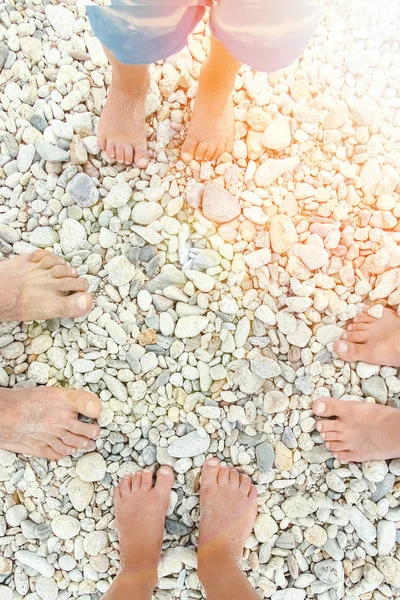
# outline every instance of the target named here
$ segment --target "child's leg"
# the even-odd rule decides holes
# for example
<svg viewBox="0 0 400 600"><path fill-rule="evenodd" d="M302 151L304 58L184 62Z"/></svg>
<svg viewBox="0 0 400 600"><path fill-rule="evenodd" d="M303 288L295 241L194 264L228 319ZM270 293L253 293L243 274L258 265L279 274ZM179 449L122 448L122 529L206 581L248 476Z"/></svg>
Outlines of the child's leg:
<svg viewBox="0 0 400 600"><path fill-rule="evenodd" d="M236 74L241 65L226 49L221 43L212 36L209 56L202 69L192 118L185 141L182 148L182 158L186 163L194 158L198 160L208 160L219 157L224 151L232 152L234 137L234 121L232 100L230 96L234 85Z"/></svg>
<svg viewBox="0 0 400 600"><path fill-rule="evenodd" d="M149 161L145 129L145 104L150 78L147 65L126 65L117 60L113 53L104 48L112 68L112 82L109 89L107 101L101 115L98 130L98 146L105 151L110 158L114 158L120 163L130 164L134 162L139 168L146 168Z"/></svg>
<svg viewBox="0 0 400 600"><path fill-rule="evenodd" d="M114 495L116 520L120 538L120 548L122 569L105 596L104 600L151 600L152 593L157 583L157 569L161 551L164 531L164 524L174 478L172 469L165 466L158 471L156 485L152 484L152 473L149 469L135 473L134 477L125 476L115 491Z"/></svg>

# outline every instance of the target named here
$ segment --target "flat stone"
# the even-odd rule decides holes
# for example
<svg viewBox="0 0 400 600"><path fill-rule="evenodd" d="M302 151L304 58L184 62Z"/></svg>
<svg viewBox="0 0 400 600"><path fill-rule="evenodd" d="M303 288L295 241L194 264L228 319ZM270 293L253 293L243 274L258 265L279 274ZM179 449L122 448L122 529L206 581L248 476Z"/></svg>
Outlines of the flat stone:
<svg viewBox="0 0 400 600"><path fill-rule="evenodd" d="M57 600L58 596L59 589L57 584L54 579L41 576L39 576L36 581L35 588L37 594L41 600Z"/></svg>
<svg viewBox="0 0 400 600"><path fill-rule="evenodd" d="M305 600L306 596L306 592L304 590L292 588L286 588L288 589L281 590L274 592L271 596L271 600Z"/></svg>
<svg viewBox="0 0 400 600"><path fill-rule="evenodd" d="M303 518L315 512L317 506L311 498L307 498L302 495L298 494L289 498L282 503L281 507L286 516L290 519L294 519Z"/></svg>
<svg viewBox="0 0 400 600"><path fill-rule="evenodd" d="M278 362L270 358L261 356L250 361L250 367L252 372L261 377L265 379L269 378L270 379L277 376L281 375L281 369Z"/></svg>
<svg viewBox="0 0 400 600"><path fill-rule="evenodd" d="M317 270L328 264L329 260L329 256L327 252L324 248L320 248L312 244L307 244L300 247L299 252L299 256L302 261L308 269L312 271Z"/></svg>
<svg viewBox="0 0 400 600"><path fill-rule="evenodd" d="M180 318L177 322L175 330L175 336L178 338L188 338L195 337L201 333L205 329L209 323L208 318L203 316L185 316Z"/></svg>
<svg viewBox="0 0 400 600"><path fill-rule="evenodd" d="M108 389L116 399L122 402L126 402L128 397L127 389L124 384L115 377L104 373L102 378ZM143 369L143 363L142 365L142 371Z"/></svg>
<svg viewBox="0 0 400 600"><path fill-rule="evenodd" d="M45 8L45 12L46 16L57 35L63 39L67 40L70 39L74 31L75 21L74 15L71 11L64 7L55 5L48 4Z"/></svg>
<svg viewBox="0 0 400 600"><path fill-rule="evenodd" d="M83 542L83 546L86 553L91 556L95 556L99 554L103 550L106 548L109 542L108 534L104 531L92 531L85 536Z"/></svg>
<svg viewBox="0 0 400 600"><path fill-rule="evenodd" d="M262 543L265 542L270 542L272 537L276 534L278 530L278 526L275 520L270 516L266 514L262 514L257 517L254 527L254 533L258 541Z"/></svg>
<svg viewBox="0 0 400 600"><path fill-rule="evenodd" d="M296 330L294 333L287 335L286 339L288 343L299 348L303 348L307 347L309 341L312 335L312 331L310 329L303 321L298 319L297 324Z"/></svg>
<svg viewBox="0 0 400 600"><path fill-rule="evenodd" d="M322 129L338 129L342 127L346 123L349 113L347 105L345 102L337 102L329 111L322 124Z"/></svg>
<svg viewBox="0 0 400 600"><path fill-rule="evenodd" d="M135 267L131 264L126 256L122 255L117 255L108 262L105 267L108 275L108 279L111 284L120 287L125 285L131 282L135 275Z"/></svg>
<svg viewBox="0 0 400 600"><path fill-rule="evenodd" d="M127 182L117 182L111 189L103 200L104 206L106 210L119 208L127 204L130 199L132 195L132 190L130 186Z"/></svg>
<svg viewBox="0 0 400 600"><path fill-rule="evenodd" d="M285 411L289 406L289 399L283 392L277 391L272 391L265 393L264 398L263 409L265 413L269 414L273 414Z"/></svg>
<svg viewBox="0 0 400 600"><path fill-rule="evenodd" d="M74 537L79 534L80 528L80 524L78 520L71 516L67 515L60 515L54 519L51 523L51 527L53 532L55 536L61 539L66 540L72 539Z"/></svg>
<svg viewBox="0 0 400 600"><path fill-rule="evenodd" d="M318 525L319 524L314 524L314 525L306 529L304 533L304 538L312 545L319 547L323 547L327 540L327 534L324 528Z"/></svg>
<svg viewBox="0 0 400 600"><path fill-rule="evenodd" d="M363 476L369 481L377 483L383 481L385 477L388 473L388 466L386 461L367 461L362 464L362 468Z"/></svg>
<svg viewBox="0 0 400 600"><path fill-rule="evenodd" d="M76 473L82 480L86 482L90 482L101 481L104 477L106 473L106 463L102 455L96 452L85 454L85 455L79 458L76 464Z"/></svg>
<svg viewBox="0 0 400 600"><path fill-rule="evenodd" d="M388 397L388 390L385 381L382 377L378 376L374 376L369 378L362 381L361 386L363 391L366 396L373 397L378 403L382 404L386 404Z"/></svg>
<svg viewBox="0 0 400 600"><path fill-rule="evenodd" d="M319 343L325 346L338 340L343 334L344 330L336 325L332 324L333 325L324 325L318 328L316 334L316 338Z"/></svg>
<svg viewBox="0 0 400 600"><path fill-rule="evenodd" d="M376 528L365 516L356 506L352 506L349 511L349 518L350 522L354 528L359 538L363 541L367 543L371 543L375 540L377 535Z"/></svg>
<svg viewBox="0 0 400 600"><path fill-rule="evenodd" d="M57 232L51 227L44 226L35 228L30 235L29 242L39 248L47 248L52 247L59 242L59 236Z"/></svg>
<svg viewBox="0 0 400 600"><path fill-rule="evenodd" d="M258 187L267 187L273 183L285 173L293 174L294 170L298 165L300 161L297 157L290 157L282 160L276 159L266 159L258 168L255 175L254 180Z"/></svg>
<svg viewBox="0 0 400 600"><path fill-rule="evenodd" d="M19 173L26 173L30 168L33 162L36 153L36 149L34 144L25 144L27 145L20 144L17 159L17 167Z"/></svg>
<svg viewBox="0 0 400 600"><path fill-rule="evenodd" d="M168 448L168 454L175 458L187 458L197 456L204 453L208 450L211 441L209 435L202 429L190 432L184 436L175 440Z"/></svg>
<svg viewBox="0 0 400 600"><path fill-rule="evenodd" d="M11 507L7 510L5 515L6 521L10 527L19 527L24 520L28 518L28 512L26 508L23 504L19 504Z"/></svg>
<svg viewBox="0 0 400 600"><path fill-rule="evenodd" d="M176 519L167 518L165 524L167 532L173 535L181 537L189 534L191 530L186 524L181 521L175 520Z"/></svg>
<svg viewBox="0 0 400 600"><path fill-rule="evenodd" d="M320 581L327 584L330 588L334 588L339 589L343 586L344 582L344 570L341 561L335 561L331 559L327 559L319 562L315 564L314 568L314 572Z"/></svg>
<svg viewBox="0 0 400 600"><path fill-rule="evenodd" d="M260 471L264 472L271 471L274 460L274 451L270 443L265 442L256 446L256 455L257 465Z"/></svg>
<svg viewBox="0 0 400 600"><path fill-rule="evenodd" d="M86 231L84 227L80 222L75 220L76 219L68 218L63 221L60 231L60 242L62 250L65 254L69 254L78 250L81 249L82 244L87 236Z"/></svg>
<svg viewBox="0 0 400 600"><path fill-rule="evenodd" d="M36 141L35 146L36 150L41 158L51 163L65 162L70 160L70 153L50 143L43 139L41 139Z"/></svg>
<svg viewBox="0 0 400 600"><path fill-rule="evenodd" d="M19 550L15 552L15 559L25 565L33 569L45 577L51 577L54 575L55 571L54 567L48 562L46 558L42 557L35 553L30 551L23 550Z"/></svg>
<svg viewBox="0 0 400 600"><path fill-rule="evenodd" d="M132 220L136 223L140 225L145 226L150 224L157 220L161 217L163 213L163 209L161 205L156 202L139 202L135 204L132 210Z"/></svg>
<svg viewBox="0 0 400 600"><path fill-rule="evenodd" d="M286 119L280 118L275 119L265 130L262 138L262 142L265 147L272 150L282 150L286 148L290 145L291 141L291 133L289 124Z"/></svg>
<svg viewBox="0 0 400 600"><path fill-rule="evenodd" d="M271 246L274 252L276 252L281 255L286 254L291 247L298 241L298 235L294 226L292 220L288 215L280 214L273 217L270 224L270 232Z"/></svg>
<svg viewBox="0 0 400 600"><path fill-rule="evenodd" d="M69 482L67 490L70 501L76 511L83 512L89 505L92 499L94 491L94 488L91 482L87 481L83 481L80 477L74 477Z"/></svg>
<svg viewBox="0 0 400 600"><path fill-rule="evenodd" d="M360 361L357 363L356 370L357 374L360 378L365 379L369 378L378 374L381 366L372 364Z"/></svg>
<svg viewBox="0 0 400 600"><path fill-rule="evenodd" d="M396 543L396 532L397 534L396 523L393 521L382 520L378 522L377 529L377 540L378 556L383 557L389 555L395 547Z"/></svg>
<svg viewBox="0 0 400 600"><path fill-rule="evenodd" d="M384 557L377 558L376 565L377 567L384 577L384 581L388 584L396 587L400 586L400 561L393 557L388 556Z"/></svg>
<svg viewBox="0 0 400 600"><path fill-rule="evenodd" d="M248 253L243 256L243 259L250 269L251 268L257 269L270 263L271 259L271 252L269 248L261 248L263 249L256 250Z"/></svg>
<svg viewBox="0 0 400 600"><path fill-rule="evenodd" d="M276 323L276 316L275 314L269 306L265 305L261 305L256 309L255 313L255 317L265 324L270 326L274 326Z"/></svg>
<svg viewBox="0 0 400 600"><path fill-rule="evenodd" d="M83 208L91 207L99 201L99 192L94 183L93 179L84 173L79 173L71 179L67 185L66 190L74 202Z"/></svg>
<svg viewBox="0 0 400 600"><path fill-rule="evenodd" d="M239 201L221 186L215 183L211 183L206 186L203 193L202 210L205 217L211 221L219 223L223 223L231 221L240 215L240 206Z"/></svg>

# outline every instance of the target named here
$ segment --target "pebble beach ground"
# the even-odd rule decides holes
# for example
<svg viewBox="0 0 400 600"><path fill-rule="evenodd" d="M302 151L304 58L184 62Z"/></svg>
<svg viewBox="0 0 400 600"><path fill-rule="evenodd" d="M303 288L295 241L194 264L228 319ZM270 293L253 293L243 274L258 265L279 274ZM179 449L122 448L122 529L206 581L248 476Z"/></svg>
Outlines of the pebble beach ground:
<svg viewBox="0 0 400 600"><path fill-rule="evenodd" d="M397 308L400 298L400 8L396 0L333 0L304 55L290 68L267 76L243 67L236 81L234 96L236 139L232 156L225 153L216 164L179 161L179 151L209 41L202 23L179 55L151 67L152 82L147 104L147 131L153 159L146 170L113 164L97 150L96 129L111 73L98 41L92 36L82 1L52 4L34 0L22 4L8 0L0 6L0 250L4 257L46 248L65 257L88 281L96 303L85 319L62 318L40 323L0 325L0 386L21 388L43 384L92 390L102 398L101 436L92 452L53 462L0 451L0 600L99 600L119 569L118 539L114 524L112 490L120 478L145 466L172 465L176 476L169 510L156 599L204 598L196 572L199 471L207 456L215 455L249 474L259 490L259 517L245 550L243 567L262 597L274 600L389 599L400 595L400 460L342 465L324 447L310 406L317 397L327 396L399 406L400 379L395 368L339 361L331 349L347 323L372 300Z"/></svg>

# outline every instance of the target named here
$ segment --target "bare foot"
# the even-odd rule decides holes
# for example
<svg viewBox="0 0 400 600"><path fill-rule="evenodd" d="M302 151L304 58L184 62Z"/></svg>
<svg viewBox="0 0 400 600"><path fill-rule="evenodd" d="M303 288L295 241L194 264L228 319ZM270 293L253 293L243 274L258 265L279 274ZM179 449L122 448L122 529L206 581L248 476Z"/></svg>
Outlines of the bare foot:
<svg viewBox="0 0 400 600"><path fill-rule="evenodd" d="M135 83L120 76L114 71L106 103L102 111L98 128L98 145L111 159L115 159L119 163L131 164L134 162L139 168L146 168L149 162L145 126L145 103L150 80L148 71L146 68L140 82Z"/></svg>
<svg viewBox="0 0 400 600"><path fill-rule="evenodd" d="M128 475L124 477L116 488L114 495L116 522L120 538L120 548L123 573L148 574L154 588L157 581L157 568L160 557L164 532L164 524L174 478L171 467L163 466L158 471L155 485L153 485L153 475L150 469L139 471L132 477Z"/></svg>
<svg viewBox="0 0 400 600"><path fill-rule="evenodd" d="M58 460L77 451L77 449L88 450L95 445L93 441L99 436L100 432L98 425L81 422L78 418L79 413L93 419L99 418L101 411L101 400L96 396L89 392L60 388L44 387L15 390L0 389L0 410L2 416L0 422L0 448L18 453L42 457L53 460Z"/></svg>
<svg viewBox="0 0 400 600"><path fill-rule="evenodd" d="M209 560L210 556L221 555L233 557L236 562L241 561L244 545L252 530L257 515L257 491L248 475L239 473L237 469L220 466L218 459L210 458L202 469L201 480L200 507L199 556L199 568L201 572L201 564Z"/></svg>
<svg viewBox="0 0 400 600"><path fill-rule="evenodd" d="M315 425L325 442L326 447L343 463L400 458L400 410L389 407L367 402L353 402L330 398L324 398L314 402L313 409L315 414L324 418ZM337 417L333 421L330 417Z"/></svg>
<svg viewBox="0 0 400 600"><path fill-rule="evenodd" d="M368 307L350 323L341 339L336 342L334 349L338 356L342 359L349 362L361 361L373 364L400 367L400 317L397 316L396 312L390 309L384 308L382 318L378 319L371 316L367 313Z"/></svg>
<svg viewBox="0 0 400 600"><path fill-rule="evenodd" d="M220 88L213 74L208 75L206 63L202 70L192 117L181 153L182 160L188 163L194 158L199 161L209 161L213 159L218 159L223 152L232 152L234 137L234 123L233 104L231 96L231 89L224 85Z"/></svg>
<svg viewBox="0 0 400 600"><path fill-rule="evenodd" d="M93 302L92 297L86 293L88 286L88 281L84 278L78 278L77 270L66 264L64 259L44 250L39 250L34 253L0 261L0 322L17 321L45 320L57 317L67 317L76 318L84 315L91 309Z"/></svg>

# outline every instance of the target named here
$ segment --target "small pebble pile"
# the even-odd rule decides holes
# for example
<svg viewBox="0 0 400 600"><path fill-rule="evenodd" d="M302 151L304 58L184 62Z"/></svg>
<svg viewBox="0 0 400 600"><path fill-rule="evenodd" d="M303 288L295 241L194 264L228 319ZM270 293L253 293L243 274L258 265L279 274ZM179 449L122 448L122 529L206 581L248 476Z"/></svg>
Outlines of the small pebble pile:
<svg viewBox="0 0 400 600"><path fill-rule="evenodd" d="M97 149L96 128L111 74L100 45L90 32L83 1L54 2L8 0L0 6L0 252L6 257L45 248L64 256L89 282L96 304L86 318L0 326L0 386L17 388L45 384L89 389L102 398L101 433L94 452L53 463L0 450L0 600L100 600L120 566L112 499L112 488L122 476L159 463L173 466L176 476L168 517L156 600L204 598L197 575L195 547L199 514L198 481L206 456L215 455L249 474L259 490L259 516L245 550L243 568L262 597L277 600L371 600L388 600L400 594L400 486L400 460L340 465L324 447L310 409L314 399L327 396L399 406L400 379L395 368L343 363L331 351L346 324L368 303L378 300L396 309L400 300L400 23L398 2L387 0L333 0L304 55L286 71L265 75L243 67L236 79L234 101L236 138L232 155L224 154L216 164L179 161L179 152L209 41L205 23L200 24L181 53L151 67L151 86L147 104L149 145L153 159L147 170L113 164Z"/></svg>

